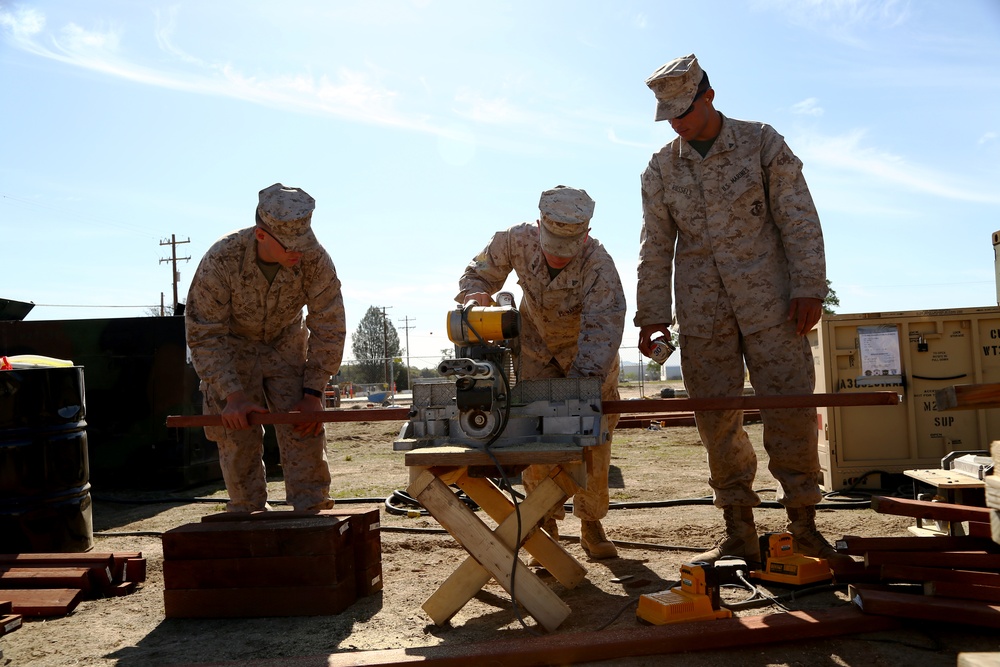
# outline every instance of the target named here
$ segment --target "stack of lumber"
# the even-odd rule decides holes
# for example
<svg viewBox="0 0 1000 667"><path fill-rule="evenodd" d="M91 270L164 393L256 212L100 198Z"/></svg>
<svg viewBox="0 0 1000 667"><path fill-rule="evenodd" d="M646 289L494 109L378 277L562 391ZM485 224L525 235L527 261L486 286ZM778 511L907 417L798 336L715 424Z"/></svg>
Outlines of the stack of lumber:
<svg viewBox="0 0 1000 667"><path fill-rule="evenodd" d="M969 535L957 536L856 537L846 536L835 544L839 552L865 558L855 571L837 572L837 581L852 582L848 592L852 602L865 612L871 614L1000 628L1000 546L983 530L989 509L944 503L874 497L871 508L880 513L929 519L967 522Z"/></svg>
<svg viewBox="0 0 1000 667"><path fill-rule="evenodd" d="M12 613L12 602L8 601L0 601L0 636L8 634L22 626L22 615ZM2 651L0 651L0 658L2 658Z"/></svg>
<svg viewBox="0 0 1000 667"><path fill-rule="evenodd" d="M201 522L181 526L163 533L165 616L170 617L259 617L327 615L340 613L361 596L370 595L382 588L378 509L347 510L339 509L309 512L281 511L217 514L204 517Z"/></svg>
<svg viewBox="0 0 1000 667"><path fill-rule="evenodd" d="M0 554L0 600L11 602L11 613L26 616L58 616L70 613L81 600L129 594L146 578L146 561L140 552L89 552L85 553L34 553Z"/></svg>

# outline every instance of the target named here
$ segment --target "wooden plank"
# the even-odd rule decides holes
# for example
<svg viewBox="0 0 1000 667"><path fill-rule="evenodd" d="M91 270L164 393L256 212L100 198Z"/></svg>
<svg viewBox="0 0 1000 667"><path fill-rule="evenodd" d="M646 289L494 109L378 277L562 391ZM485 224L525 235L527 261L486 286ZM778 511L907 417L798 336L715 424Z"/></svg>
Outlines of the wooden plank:
<svg viewBox="0 0 1000 667"><path fill-rule="evenodd" d="M917 566L905 564L880 565L881 578L887 581L900 581L915 582L938 581L972 584L1000 587L1000 573L995 573L963 570Z"/></svg>
<svg viewBox="0 0 1000 667"><path fill-rule="evenodd" d="M1000 382L990 384L978 384L954 385L935 391L935 410L942 411L957 409L984 409L1000 407Z"/></svg>
<svg viewBox="0 0 1000 667"><path fill-rule="evenodd" d="M893 391L876 391L872 392L832 393L820 393L796 395L768 396L757 395L724 397L623 400L602 401L602 413L607 414L639 414L653 412L671 412L764 409L855 406L899 405L901 399L899 394Z"/></svg>
<svg viewBox="0 0 1000 667"><path fill-rule="evenodd" d="M559 464L582 461L584 454L583 448L571 444L555 443L530 443L510 448L498 448L490 450L501 465ZM484 466L495 468L495 462L486 452L472 447L454 446L441 446L415 449L405 453L404 460L406 466L429 467L439 466L443 467Z"/></svg>
<svg viewBox="0 0 1000 667"><path fill-rule="evenodd" d="M77 588L85 592L90 592L93 588L90 569L75 567L46 567L22 567L0 568L0 589L21 588ZM94 572L101 573L101 568L95 568Z"/></svg>
<svg viewBox="0 0 1000 667"><path fill-rule="evenodd" d="M840 539L836 540L835 545L838 552L851 555L863 555L867 552L880 551L983 551L1000 553L1000 546L988 539L977 538L968 536L945 536L923 537L914 536L894 537L862 537L846 535Z"/></svg>
<svg viewBox="0 0 1000 667"><path fill-rule="evenodd" d="M428 646L416 651L409 649L339 652L323 656L318 663L326 667L403 667L418 664L424 667L466 667L470 665L516 665L524 667L617 661L631 657L654 656L761 646L783 642L795 642L848 635L899 630L903 625L898 619L863 614L851 605L831 610L802 611L658 626L631 625L620 629L609 629L598 632L577 632L491 641L474 644ZM244 663L241 667L275 667L273 661Z"/></svg>
<svg viewBox="0 0 1000 667"><path fill-rule="evenodd" d="M23 618L21 614L0 614L0 637L22 627L22 620ZM2 658L2 653L0 653L0 658Z"/></svg>
<svg viewBox="0 0 1000 667"><path fill-rule="evenodd" d="M247 416L250 425L358 422L385 421L406 421L409 417L410 408L373 408L371 409L338 409L313 412L275 413L252 413ZM222 425L221 415L171 415L166 418L166 426L178 428L214 426Z"/></svg>
<svg viewBox="0 0 1000 667"><path fill-rule="evenodd" d="M849 585L848 594L852 602L867 614L884 615L893 617L925 620L1000 628L1000 605L973 600L946 598L938 598L913 594L892 592L862 585Z"/></svg>
<svg viewBox="0 0 1000 667"><path fill-rule="evenodd" d="M126 582L141 583L146 581L147 573L147 564L146 559L142 557L136 558L127 558L124 565L122 580Z"/></svg>
<svg viewBox="0 0 1000 667"><path fill-rule="evenodd" d="M104 586L113 584L115 580L113 574L115 568L114 555L108 552L94 552L85 554L75 553L32 553L0 554L0 567L81 567L100 570L95 576L94 583Z"/></svg>
<svg viewBox="0 0 1000 667"><path fill-rule="evenodd" d="M187 560L165 559L163 563L164 589L239 588L243 587L262 588L278 587L335 586L346 580L354 581L354 565L353 552L349 550L338 555L229 558L208 559L202 558Z"/></svg>
<svg viewBox="0 0 1000 667"><path fill-rule="evenodd" d="M346 520L334 521L316 521L309 518L276 522L202 522L183 525L164 532L161 538L165 560L182 559L197 559L329 555L334 555L351 549L349 524Z"/></svg>
<svg viewBox="0 0 1000 667"><path fill-rule="evenodd" d="M964 584L952 582L931 581L924 584L924 591L926 595L954 598L977 600L989 602L1000 603L1000 587L986 586L971 584Z"/></svg>
<svg viewBox="0 0 1000 667"><path fill-rule="evenodd" d="M79 589L11 589L3 591L3 596L11 601L13 613L31 617L46 616L60 616L70 613L76 607L83 597L83 592Z"/></svg>
<svg viewBox="0 0 1000 667"><path fill-rule="evenodd" d="M518 559L514 558L512 551L499 543L489 528L437 478L428 471L424 471L407 489L411 496L415 497L492 576L506 590L548 631L554 631L570 613L570 608ZM513 583L510 575L516 567Z"/></svg>
<svg viewBox="0 0 1000 667"><path fill-rule="evenodd" d="M0 593L0 614L10 614L12 610L12 603L7 599L3 597L2 593Z"/></svg>
<svg viewBox="0 0 1000 667"><path fill-rule="evenodd" d="M532 493L537 494L541 491L539 502L532 504L531 508L536 510L529 513L521 503L522 535L529 534L523 541L524 550L536 558L556 580L568 589L574 588L585 578L587 569L541 529L531 532L548 511L544 507L552 508L563 504L568 497L555 482L547 478ZM491 480L465 477L458 481L458 486L495 521L500 525L495 533L506 546L513 548L515 544L516 524L507 528L503 523L510 517L516 523L515 509L513 504ZM542 516L534 518L540 509Z"/></svg>
<svg viewBox="0 0 1000 667"><path fill-rule="evenodd" d="M173 589L164 591L165 617L170 618L227 618L313 616L338 614L348 608L356 600L354 582L350 580L334 586L324 586L216 589Z"/></svg>
<svg viewBox="0 0 1000 667"><path fill-rule="evenodd" d="M442 625L455 615L492 577L491 573L470 555L421 606L437 625ZM511 549L517 541L517 517L512 506L504 506L488 489L487 485L493 486L494 492L506 500L491 481L465 477L457 484L494 519L501 523L493 534L506 546ZM554 482L546 478L530 495L534 502L521 504L521 519L523 534L533 530L538 522L547 514L549 509L565 500L566 496ZM586 575L586 569L542 531L534 531L528 539L546 542L560 551L570 563L554 562L553 568L575 585ZM547 547L534 544L538 551L549 560L553 560L553 554L547 551Z"/></svg>
<svg viewBox="0 0 1000 667"><path fill-rule="evenodd" d="M878 513L899 516L907 516L925 520L962 521L989 521L989 509L984 507L976 507L938 502L923 501L882 496L873 496L871 500L871 508Z"/></svg>
<svg viewBox="0 0 1000 667"><path fill-rule="evenodd" d="M884 565L910 565L914 566L974 570L987 570L1000 571L1000 554L994 554L967 552L899 552L878 551L865 553L865 567L876 567Z"/></svg>

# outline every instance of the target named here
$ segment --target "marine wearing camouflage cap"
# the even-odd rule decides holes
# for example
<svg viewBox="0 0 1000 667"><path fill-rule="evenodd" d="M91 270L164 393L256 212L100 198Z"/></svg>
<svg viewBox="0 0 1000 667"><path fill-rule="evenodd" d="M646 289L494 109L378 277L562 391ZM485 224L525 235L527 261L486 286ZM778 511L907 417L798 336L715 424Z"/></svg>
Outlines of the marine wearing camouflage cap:
<svg viewBox="0 0 1000 667"><path fill-rule="evenodd" d="M683 114L693 103L703 76L703 72L694 53L683 57L674 59L658 68L644 83L654 92L657 102L655 121L671 120Z"/></svg>
<svg viewBox="0 0 1000 667"><path fill-rule="evenodd" d="M595 203L585 190L559 185L542 193L539 202L540 218L540 239L542 250L557 257L572 257L578 254L586 241L590 221L595 209Z"/></svg>
<svg viewBox="0 0 1000 667"><path fill-rule="evenodd" d="M315 206L315 199L299 188L287 187L280 183L275 183L259 192L259 201L257 209L258 224L262 223L278 240L288 250L303 251L314 247L319 244L311 228L311 219Z"/></svg>

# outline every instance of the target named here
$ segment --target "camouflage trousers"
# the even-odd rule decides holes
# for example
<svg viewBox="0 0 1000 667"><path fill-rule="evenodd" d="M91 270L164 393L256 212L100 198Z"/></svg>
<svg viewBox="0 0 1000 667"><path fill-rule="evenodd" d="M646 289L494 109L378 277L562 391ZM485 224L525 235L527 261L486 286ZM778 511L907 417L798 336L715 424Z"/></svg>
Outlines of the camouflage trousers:
<svg viewBox="0 0 1000 667"><path fill-rule="evenodd" d="M229 498L226 511L255 511L267 508L266 470L263 460L263 426L254 426L246 430L231 430L219 426L205 428L206 437L217 442L220 464ZM334 504L329 495L331 476L325 449L326 440L324 431L316 436L302 436L294 432L293 425L275 425L287 501L295 510L328 509ZM245 391L251 399L267 407L271 412L286 412L302 398L302 368L292 368L272 349L264 344L247 342L259 348L258 354L237 354L236 369ZM220 414L225 404L225 398L203 384L204 414Z"/></svg>
<svg viewBox="0 0 1000 667"><path fill-rule="evenodd" d="M740 396L744 388L744 362L756 394L761 396L812 394L815 386L814 363L807 338L796 333L793 322L787 322L747 336L742 335L728 300L722 298L715 321L712 339L680 336L681 365L685 386L691 398ZM768 468L779 484L777 501L788 507L814 506L821 500L816 408L762 409L763 444L768 457ZM743 411L698 411L695 416L700 435L707 452L715 506L757 506L761 501L753 487L758 460L743 425Z"/></svg>
<svg viewBox="0 0 1000 667"><path fill-rule="evenodd" d="M601 520L607 514L609 505L609 494L608 479L611 457L611 443L614 429L619 419L619 414L605 416L608 434L607 441L600 445L589 448L586 473L586 488L579 491L573 498L573 514L583 520L594 521ZM546 464L534 464L522 471L522 482L527 493L531 492L549 476L553 466ZM620 396L618 389L618 372L619 362L616 356L612 373L602 386L602 400L618 400ZM565 509L561 506L550 515L559 521L565 517ZM550 377L561 377L561 375L546 375Z"/></svg>

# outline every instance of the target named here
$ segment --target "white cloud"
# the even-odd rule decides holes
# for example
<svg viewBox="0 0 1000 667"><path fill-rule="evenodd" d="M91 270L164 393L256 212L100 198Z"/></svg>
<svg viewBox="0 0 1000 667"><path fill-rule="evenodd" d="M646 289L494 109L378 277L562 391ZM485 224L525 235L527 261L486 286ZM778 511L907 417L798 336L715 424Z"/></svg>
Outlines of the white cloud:
<svg viewBox="0 0 1000 667"><path fill-rule="evenodd" d="M45 25L45 18L43 14L33 9L19 8L13 12L0 8L0 26L9 29L16 40L22 40L27 39L41 32Z"/></svg>
<svg viewBox="0 0 1000 667"><path fill-rule="evenodd" d="M824 110L819 104L818 98L811 97L797 103L792 106L792 113L800 115L819 116L824 115Z"/></svg>
<svg viewBox="0 0 1000 667"><path fill-rule="evenodd" d="M818 165L850 172L932 196L965 202L995 204L1000 204L1000 194L987 188L970 188L964 183L959 183L949 174L909 162L902 157L865 144L866 134L864 130L856 130L841 136L828 136L807 132L796 138L796 152L806 165Z"/></svg>
<svg viewBox="0 0 1000 667"><path fill-rule="evenodd" d="M982 135L978 141L978 145L982 145L994 142L1000 137L997 132L993 131L988 131Z"/></svg>

